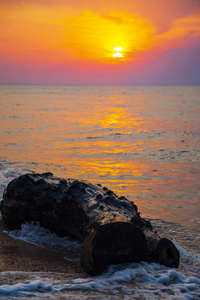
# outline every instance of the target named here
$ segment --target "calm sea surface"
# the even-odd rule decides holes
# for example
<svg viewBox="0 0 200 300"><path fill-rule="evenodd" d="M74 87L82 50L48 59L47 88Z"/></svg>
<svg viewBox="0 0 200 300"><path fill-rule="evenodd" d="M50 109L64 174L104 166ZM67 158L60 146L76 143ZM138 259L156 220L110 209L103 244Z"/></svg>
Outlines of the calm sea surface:
<svg viewBox="0 0 200 300"><path fill-rule="evenodd" d="M173 271L155 264L150 266L139 264L126 266L123 270L113 269L109 271L99 279L91 279L90 284L79 277L79 290L74 289L74 296L84 299L95 299L97 290L101 299L114 299L120 295L119 299L128 299L134 296L131 287L136 282L138 294L134 294L136 299L200 299L200 281L199 277L200 269L200 180L200 86L54 86L8 86L0 85L0 181L1 195L9 180L29 170L39 172L51 171L56 175L67 178L86 179L94 183L99 183L112 189L116 194L125 196L130 200L134 201L142 215L151 219L154 226L161 234L175 240L183 257L179 271ZM145 283L151 288L144 291L139 278L144 278ZM66 290L58 291L68 300L70 287ZM55 295L55 300L57 291L45 291L48 297ZM105 278L109 278L110 286L105 290ZM160 289L159 283L164 287L161 295L156 294ZM176 279L171 279L165 284L163 276ZM109 290L116 291L111 298ZM196 278L193 283L189 278ZM34 295L39 297L36 289ZM118 272L118 280L114 275ZM148 276L156 279L150 280Z"/></svg>

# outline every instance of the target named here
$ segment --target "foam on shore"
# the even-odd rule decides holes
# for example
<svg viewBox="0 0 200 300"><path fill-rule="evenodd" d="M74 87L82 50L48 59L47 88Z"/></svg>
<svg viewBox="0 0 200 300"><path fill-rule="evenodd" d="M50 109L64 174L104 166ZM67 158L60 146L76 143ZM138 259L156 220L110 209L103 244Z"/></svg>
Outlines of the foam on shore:
<svg viewBox="0 0 200 300"><path fill-rule="evenodd" d="M58 237L55 233L51 233L49 230L44 228L39 225L39 222L28 222L24 224L23 223L20 230L7 231L3 231L6 233L10 236L16 239L17 239L40 246L41 247L48 248L53 249L51 248L62 250L66 250L76 251L76 250L80 251L81 247L81 246L80 242L71 239L67 237Z"/></svg>
<svg viewBox="0 0 200 300"><path fill-rule="evenodd" d="M200 279L196 277L188 277L175 270L166 268L158 264L154 263L148 264L143 262L141 263L134 263L126 265L116 266L110 266L106 272L99 276L95 277L61 280L58 282L53 280L46 274L39 273L36 280L32 279L14 284L0 285L0 297L32 297L45 298L48 293L48 298L55 299L61 294L67 300L73 295L75 300L79 295L83 299L87 299L86 294L92 296L99 295L100 299L104 296L107 299L120 299L122 293L124 295L123 299L130 299L134 296L146 299L200 299ZM10 276L12 276L12 272L10 272Z"/></svg>

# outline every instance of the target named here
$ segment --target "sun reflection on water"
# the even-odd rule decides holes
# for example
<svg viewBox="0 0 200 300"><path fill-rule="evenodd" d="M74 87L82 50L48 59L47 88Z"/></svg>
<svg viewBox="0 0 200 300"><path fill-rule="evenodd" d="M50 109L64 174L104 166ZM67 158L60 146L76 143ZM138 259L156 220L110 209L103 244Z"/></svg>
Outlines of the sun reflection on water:
<svg viewBox="0 0 200 300"><path fill-rule="evenodd" d="M45 87L41 87L40 93L35 93L35 87L29 87L28 93L23 94L23 90L17 95L2 103L0 115L1 125L1 133L0 137L2 161L14 163L18 166L26 167L37 172L51 171L57 176L87 179L94 183L100 183L111 188L117 195L124 195L135 202L144 214L150 212L156 216L169 216L176 209L177 218L184 216L179 215L179 206L184 208L183 200L193 207L191 202L196 192L197 178L191 170L195 171L197 167L195 159L197 152L192 150L195 146L193 137L198 128L195 124L195 109L190 108L192 115L186 129L183 117L179 117L174 109L173 114L169 115L168 110L173 103L169 101L152 101L157 97L153 93L150 100L145 96L153 90L149 89L146 93L137 92L137 88L107 87L80 87L77 93L77 87ZM188 131L180 136L183 129ZM189 110L185 108L185 115ZM51 93L45 94L50 89ZM168 113L167 120L164 116Z"/></svg>

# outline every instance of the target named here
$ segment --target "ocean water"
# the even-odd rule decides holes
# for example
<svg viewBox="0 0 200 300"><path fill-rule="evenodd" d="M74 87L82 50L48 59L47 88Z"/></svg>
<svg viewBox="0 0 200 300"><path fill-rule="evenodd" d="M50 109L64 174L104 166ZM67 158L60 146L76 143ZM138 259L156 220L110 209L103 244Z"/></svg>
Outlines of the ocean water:
<svg viewBox="0 0 200 300"><path fill-rule="evenodd" d="M113 190L116 194L125 196L136 203L142 216L150 218L155 229L162 235L171 239L177 246L181 254L181 262L178 270L170 269L155 263L145 263L111 266L101 275L94 277L71 277L67 274L51 273L11 272L1 272L1 278L13 278L12 283L0 285L0 297L11 299L17 297L26 299L32 297L46 299L192 299L200 299L200 148L200 86L30 86L12 86L0 85L0 198L9 181L26 172L40 172L51 171L55 175L68 178L86 179L94 183L99 183ZM63 250L74 249L74 256L66 259L79 260L81 245L66 238L60 239L38 225L30 223L24 225L20 231L6 232L11 236L42 247Z"/></svg>

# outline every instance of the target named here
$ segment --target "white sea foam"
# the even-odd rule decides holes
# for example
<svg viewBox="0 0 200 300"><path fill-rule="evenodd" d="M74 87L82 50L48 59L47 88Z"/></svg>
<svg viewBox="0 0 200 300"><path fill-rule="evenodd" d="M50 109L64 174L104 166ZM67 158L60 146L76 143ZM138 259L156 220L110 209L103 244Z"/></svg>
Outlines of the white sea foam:
<svg viewBox="0 0 200 300"><path fill-rule="evenodd" d="M72 251L73 250L80 250L81 244L77 241L72 240L67 237L58 237L55 233L51 233L49 230L44 228L40 226L38 222L28 222L24 224L23 223L20 230L7 231L3 231L6 233L10 236L16 239L23 240L23 241L37 245L41 247L53 249L58 248L61 250L65 250L67 249Z"/></svg>
<svg viewBox="0 0 200 300"><path fill-rule="evenodd" d="M87 294L95 298L97 293L101 299L131 299L133 296L152 300L159 299L188 299L195 300L200 299L200 278L196 277L197 272L188 267L192 264L198 267L199 261L199 257L197 254L188 252L175 241L174 241L180 252L182 258L181 265L181 271L167 268L157 263L147 263L145 262L119 265L109 267L106 272L99 276L86 278L79 278L71 280L68 279L63 282L55 280L55 281L46 274L45 277L38 273L36 279L10 285L4 285L0 286L0 297L31 297L44 298L48 295L49 299L57 299L60 294L66 299L81 299L94 299L92 298L87 298ZM67 238L61 238L52 233L48 230L43 228L36 222L31 222L22 225L22 230L6 231L9 235L16 239L18 239L44 247L57 248L65 250L73 249L80 253L80 243L72 241Z"/></svg>
<svg viewBox="0 0 200 300"><path fill-rule="evenodd" d="M45 292L51 292L53 288L52 285L44 283L44 282L39 280L35 280L28 283L19 283L12 285L4 285L0 286L0 296L13 296L13 295L22 293L22 295L26 293L24 292L32 292L39 291L40 293Z"/></svg>
<svg viewBox="0 0 200 300"><path fill-rule="evenodd" d="M37 280L31 280L26 283L19 283L11 285L4 285L0 286L0 296L31 296L35 295L43 297L47 294L49 298L57 299L59 292L66 300L72 293L76 297L80 292L83 298L83 294L93 296L98 293L100 299L132 299L133 297L140 297L146 299L191 299L195 300L200 299L200 279L196 277L188 277L176 270L167 268L155 263L148 264L148 263L143 262L141 263L136 263L120 266L110 266L106 272L100 276L85 278L79 278L71 280L66 280L64 284L56 281L54 283L51 278L45 277L39 274L40 278Z"/></svg>

